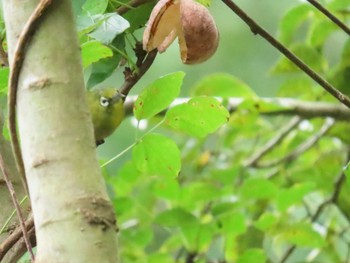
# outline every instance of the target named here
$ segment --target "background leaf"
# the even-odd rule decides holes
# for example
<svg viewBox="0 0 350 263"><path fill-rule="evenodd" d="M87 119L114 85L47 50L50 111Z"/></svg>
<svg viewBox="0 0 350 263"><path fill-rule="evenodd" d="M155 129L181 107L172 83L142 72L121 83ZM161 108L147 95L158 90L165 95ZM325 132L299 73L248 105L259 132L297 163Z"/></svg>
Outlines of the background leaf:
<svg viewBox="0 0 350 263"><path fill-rule="evenodd" d="M313 48L307 45L303 44L296 44L291 47L291 51L295 53L301 60L314 70L318 72L322 72L326 70L327 70L328 66L327 61L323 58L321 54L319 53ZM297 66L296 66L286 58L282 57L272 69L272 73L288 73L300 71Z"/></svg>
<svg viewBox="0 0 350 263"><path fill-rule="evenodd" d="M193 96L198 96L202 95L211 96L216 96L226 98L232 97L249 98L253 98L257 95L251 90L249 86L242 81L231 75L222 73L217 73L208 76L203 79L196 84L193 89Z"/></svg>
<svg viewBox="0 0 350 263"><path fill-rule="evenodd" d="M1 68L0 71L0 94L3 93L1 94L6 94L7 92L8 83L9 75L9 68L7 67L3 68Z"/></svg>
<svg viewBox="0 0 350 263"><path fill-rule="evenodd" d="M162 177L173 178L177 177L180 171L181 165L180 154L179 150L174 142L170 139L162 135L158 134L149 134L140 140L140 141L133 149L133 161L138 169L138 170L147 175L152 176L158 176Z"/></svg>
<svg viewBox="0 0 350 263"><path fill-rule="evenodd" d="M82 8L87 14L91 15L98 14L102 14L106 9L108 4L108 0L86 0Z"/></svg>
<svg viewBox="0 0 350 263"><path fill-rule="evenodd" d="M166 109L175 98L179 95L185 72L176 72L171 74L166 75L156 80L144 89L137 99L134 104L134 114L137 120L145 119L149 118Z"/></svg>
<svg viewBox="0 0 350 263"><path fill-rule="evenodd" d="M216 99L209 97L198 97L192 99L186 103L176 106L168 110L165 117L165 121L167 125L176 130L184 132L192 136L199 137L203 137L213 132L228 121L229 115L227 109L222 106Z"/></svg>
<svg viewBox="0 0 350 263"><path fill-rule="evenodd" d="M129 22L122 17L115 13L111 13L109 14L104 14L103 16L99 17L100 22L101 21L99 26L93 31L88 35L104 44L110 44L119 34L123 33L126 29L130 27L130 26Z"/></svg>
<svg viewBox="0 0 350 263"><path fill-rule="evenodd" d="M101 44L100 42L96 41L88 41L90 42L85 42L82 46L82 57L83 67L85 68L92 64L93 63L99 61L100 59L113 56L113 53L110 48L107 47Z"/></svg>

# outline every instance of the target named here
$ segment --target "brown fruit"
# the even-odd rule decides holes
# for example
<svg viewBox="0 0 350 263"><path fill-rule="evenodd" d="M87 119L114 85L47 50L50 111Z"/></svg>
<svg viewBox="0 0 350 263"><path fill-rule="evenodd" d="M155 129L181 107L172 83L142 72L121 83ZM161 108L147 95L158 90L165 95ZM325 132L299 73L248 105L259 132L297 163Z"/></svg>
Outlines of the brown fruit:
<svg viewBox="0 0 350 263"><path fill-rule="evenodd" d="M181 58L184 64L194 64L203 62L210 58L215 52L218 46L219 38L219 34L213 18L206 7L192 0L160 0L156 5L152 12L143 36L143 48L148 52L156 48L160 53L164 52L177 36L179 42Z"/></svg>

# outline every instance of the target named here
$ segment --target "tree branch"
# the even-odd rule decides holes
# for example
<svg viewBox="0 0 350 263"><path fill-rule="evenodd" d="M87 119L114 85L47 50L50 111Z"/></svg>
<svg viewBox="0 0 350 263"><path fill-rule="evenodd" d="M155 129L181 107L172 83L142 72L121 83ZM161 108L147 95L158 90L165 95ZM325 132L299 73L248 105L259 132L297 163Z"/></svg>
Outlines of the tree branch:
<svg viewBox="0 0 350 263"><path fill-rule="evenodd" d="M157 54L157 50L155 49L147 54L142 49L142 48L141 44L137 44L135 50L136 55L138 58L136 64L139 68L133 71L132 72L130 68L126 68L124 72L125 77L125 81L119 90L121 94L123 94L126 98L132 88L147 71L153 63L155 58Z"/></svg>
<svg viewBox="0 0 350 263"><path fill-rule="evenodd" d="M282 126L282 127L279 133L265 144L261 149L254 154L247 160L245 162L244 166L247 167L251 166L255 166L261 158L277 146L289 133L297 127L297 125L303 120L299 116L295 116L297 117L292 118L288 124Z"/></svg>
<svg viewBox="0 0 350 263"><path fill-rule="evenodd" d="M315 212L311 217L311 223L312 223L316 222L326 207L329 205L337 202L339 195L341 191L341 188L345 182L346 178L346 176L343 170L339 173L339 174L334 182L334 184L333 191L330 197L320 204L317 208ZM296 248L296 246L294 245L289 247L279 262L282 263L286 262L286 261L290 256ZM345 161L345 165L349 162L350 158L350 148L348 151L347 157Z"/></svg>
<svg viewBox="0 0 350 263"><path fill-rule="evenodd" d="M23 234L22 230L19 228L18 228L3 242L0 245L0 261L1 261L9 250L22 238ZM34 227L34 220L32 216L31 216L26 220L25 227L27 231L28 231ZM29 237L29 232L28 235Z"/></svg>
<svg viewBox="0 0 350 263"><path fill-rule="evenodd" d="M194 263L197 256L197 253L195 252L188 252L185 260L185 263Z"/></svg>
<svg viewBox="0 0 350 263"><path fill-rule="evenodd" d="M350 28L341 21L334 15L322 5L322 4L315 0L307 0L307 1L321 12L346 33L350 36Z"/></svg>
<svg viewBox="0 0 350 263"><path fill-rule="evenodd" d="M350 118L350 109L349 109L343 105L333 103L319 102L311 102L288 98L261 98L260 101L262 102L273 103L277 106L280 106L282 109L270 111L260 111L260 115L275 116L281 115L292 116L296 115L301 118L306 119L310 119L318 117L330 117L336 120L341 120L348 121ZM245 100L241 98L229 98L227 106L230 112L234 112L238 109L240 104ZM126 115L132 115L133 107L134 103L138 96L128 96L125 105ZM179 98L174 101L170 107L186 102L191 98L187 98ZM221 98L217 98L218 100L222 100ZM257 104L260 102L258 100Z"/></svg>
<svg viewBox="0 0 350 263"><path fill-rule="evenodd" d="M284 162L291 162L293 161L316 144L324 134L326 134L330 128L334 125L334 119L330 118L327 118L324 123L320 130L313 136L308 139L294 150L285 156L279 159L268 161L261 163L256 163L253 167L260 168L268 168L276 166Z"/></svg>
<svg viewBox="0 0 350 263"><path fill-rule="evenodd" d="M2 154L0 154L0 169L3 175L3 177L6 183L17 214L20 226L27 249L31 257L31 261L34 262L35 258L34 255L27 231L27 229L24 222L24 217L17 199L15 191L11 181L10 182L10 177L6 168Z"/></svg>
<svg viewBox="0 0 350 263"><path fill-rule="evenodd" d="M289 49L276 39L263 28L259 25L242 10L235 3L230 0L222 0L225 4L245 22L250 28L253 33L261 36L262 37L283 54L293 63L309 76L311 78L315 81L329 93L339 101L343 104L350 108L350 99L334 87L306 64L301 60L292 52Z"/></svg>

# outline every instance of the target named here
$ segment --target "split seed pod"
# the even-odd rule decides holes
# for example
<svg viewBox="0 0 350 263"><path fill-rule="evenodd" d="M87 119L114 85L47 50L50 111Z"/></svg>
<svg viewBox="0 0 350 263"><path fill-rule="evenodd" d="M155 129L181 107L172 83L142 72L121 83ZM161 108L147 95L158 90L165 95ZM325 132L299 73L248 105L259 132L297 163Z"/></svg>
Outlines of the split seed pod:
<svg viewBox="0 0 350 263"><path fill-rule="evenodd" d="M143 36L143 48L148 52L156 48L160 53L164 52L177 37L179 42L181 57L184 64L194 64L203 62L210 58L215 52L218 46L219 38L219 34L213 18L206 7L192 0L160 0L155 6L152 12Z"/></svg>

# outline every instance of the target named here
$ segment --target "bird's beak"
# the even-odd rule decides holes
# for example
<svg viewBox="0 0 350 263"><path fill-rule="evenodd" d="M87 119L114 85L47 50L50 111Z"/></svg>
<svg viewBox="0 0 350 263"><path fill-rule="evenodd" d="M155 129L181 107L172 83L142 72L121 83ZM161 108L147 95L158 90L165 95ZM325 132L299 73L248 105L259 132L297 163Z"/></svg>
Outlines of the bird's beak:
<svg viewBox="0 0 350 263"><path fill-rule="evenodd" d="M113 104L119 102L120 100L124 100L125 99L125 95L120 93L118 90L116 94L112 96L111 101L110 100L111 104Z"/></svg>

